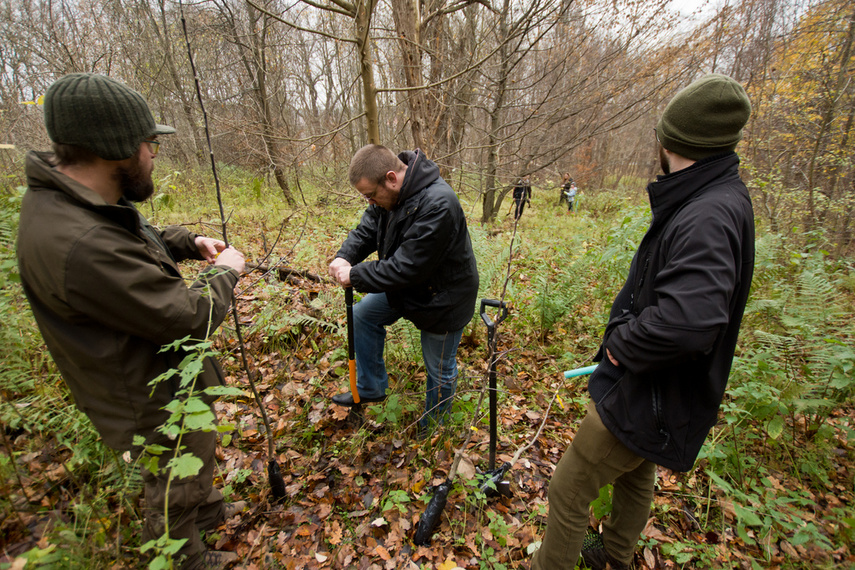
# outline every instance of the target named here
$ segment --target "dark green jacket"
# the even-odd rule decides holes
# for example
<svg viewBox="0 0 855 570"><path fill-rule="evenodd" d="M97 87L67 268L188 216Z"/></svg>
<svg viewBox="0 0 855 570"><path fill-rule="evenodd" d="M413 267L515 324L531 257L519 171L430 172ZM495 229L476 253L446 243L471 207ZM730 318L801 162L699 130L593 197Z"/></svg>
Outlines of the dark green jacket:
<svg viewBox="0 0 855 570"><path fill-rule="evenodd" d="M154 230L128 201L116 205L108 204L97 194L51 167L51 155L31 152L27 157L26 168L29 188L22 201L17 249L18 261L24 290L48 348L80 409L90 418L108 446L120 450L130 449L134 434L147 435L168 416L161 408L174 398L177 380L159 383L152 391L149 381L179 364L185 355L179 351L160 352L160 347L188 335L203 340L224 320L239 276L236 271L210 267L188 288L175 262L189 258L202 259L190 231L175 226L161 232ZM198 389L223 383L222 371L216 361L208 358L196 384Z"/></svg>

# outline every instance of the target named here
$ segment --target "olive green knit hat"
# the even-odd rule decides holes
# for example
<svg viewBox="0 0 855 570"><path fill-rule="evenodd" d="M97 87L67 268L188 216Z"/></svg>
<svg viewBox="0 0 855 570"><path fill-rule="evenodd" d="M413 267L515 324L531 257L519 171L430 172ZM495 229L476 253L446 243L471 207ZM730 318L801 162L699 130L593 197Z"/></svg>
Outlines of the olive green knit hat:
<svg viewBox="0 0 855 570"><path fill-rule="evenodd" d="M742 131L751 113L750 101L741 85L731 78L720 74L709 74L681 90L668 104L657 126L657 135L662 146L666 149L688 159L695 160L733 150L742 137Z"/></svg>
<svg viewBox="0 0 855 570"><path fill-rule="evenodd" d="M175 133L175 129L169 126L156 124L149 107L140 93L113 79L102 75L87 73L74 73L62 77L49 87L44 97L44 115L47 132L53 142L81 147L106 160L123 160L134 155L143 141L151 136Z"/></svg>

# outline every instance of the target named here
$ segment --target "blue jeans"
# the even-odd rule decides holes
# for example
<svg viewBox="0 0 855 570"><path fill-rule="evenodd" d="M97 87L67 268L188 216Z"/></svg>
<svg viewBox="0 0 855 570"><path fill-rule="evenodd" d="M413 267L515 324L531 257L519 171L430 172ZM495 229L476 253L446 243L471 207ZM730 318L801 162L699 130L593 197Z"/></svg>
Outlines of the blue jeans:
<svg viewBox="0 0 855 570"><path fill-rule="evenodd" d="M385 293L368 293L353 307L354 325L354 347L357 369L357 388L361 397L379 397L385 394L388 387L388 376L383 355L385 346L386 328L402 317L401 313L390 306ZM427 374L425 413L420 420L420 426L427 427L433 421L437 421L450 409L456 389L458 372L456 358L457 349L462 336L463 329L442 334L421 331L422 353Z"/></svg>

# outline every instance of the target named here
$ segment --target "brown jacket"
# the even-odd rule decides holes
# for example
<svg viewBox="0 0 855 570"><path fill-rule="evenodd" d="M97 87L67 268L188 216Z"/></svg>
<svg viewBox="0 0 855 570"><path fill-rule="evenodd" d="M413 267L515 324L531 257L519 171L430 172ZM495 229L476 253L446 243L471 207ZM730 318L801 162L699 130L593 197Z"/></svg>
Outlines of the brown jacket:
<svg viewBox="0 0 855 570"><path fill-rule="evenodd" d="M48 348L80 409L90 418L108 446L121 450L131 449L134 434L147 436L168 416L161 408L173 399L178 383L176 378L149 387L149 381L177 366L186 355L181 351L160 351L161 346L187 336L204 340L225 319L239 274L221 267L206 269L190 287L186 285L175 262L190 258L201 259L192 234L183 228L171 227L161 232L154 230L128 201L112 206L94 192L57 171L50 163L51 154L30 152L25 165L29 186L21 206L17 253L23 287ZM199 389L224 383L219 363L208 358L195 386Z"/></svg>

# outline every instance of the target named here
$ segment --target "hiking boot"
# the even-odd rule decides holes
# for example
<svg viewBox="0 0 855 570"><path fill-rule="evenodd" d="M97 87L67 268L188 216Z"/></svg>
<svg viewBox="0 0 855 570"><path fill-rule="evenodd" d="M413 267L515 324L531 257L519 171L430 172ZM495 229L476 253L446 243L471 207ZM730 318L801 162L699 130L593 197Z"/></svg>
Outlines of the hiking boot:
<svg viewBox="0 0 855 570"><path fill-rule="evenodd" d="M223 518L216 521L201 525L197 521L198 530L205 531L213 531L226 521L245 509L247 505L247 501L237 501L232 503L224 503Z"/></svg>
<svg viewBox="0 0 855 570"><path fill-rule="evenodd" d="M204 558L205 568L209 570L221 570L238 561L239 557L236 553L228 551L222 551L208 550L205 554Z"/></svg>
<svg viewBox="0 0 855 570"><path fill-rule="evenodd" d="M341 406L352 407L356 405L350 392L346 392L332 396L332 402ZM375 403L384 401L386 399L386 395L375 397L366 397L360 395L360 404L367 403Z"/></svg>
<svg viewBox="0 0 855 570"><path fill-rule="evenodd" d="M224 519L228 519L236 515L241 512L245 509L247 505L247 501L235 501L237 502L225 503L224 506Z"/></svg>
<svg viewBox="0 0 855 570"><path fill-rule="evenodd" d="M631 565L627 565L620 562L615 559L606 552L601 534L589 531L584 538L581 553L581 555L584 565L592 570L631 570Z"/></svg>

